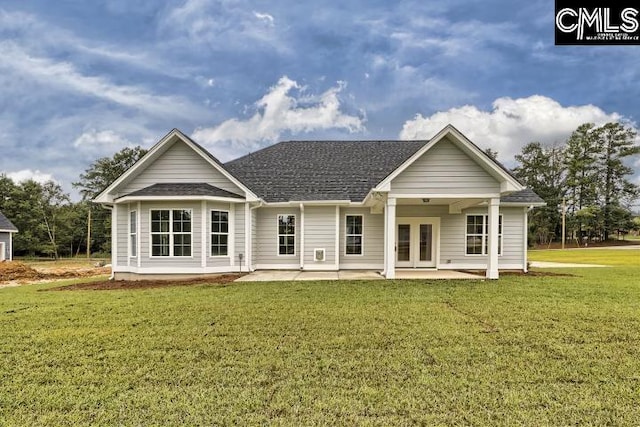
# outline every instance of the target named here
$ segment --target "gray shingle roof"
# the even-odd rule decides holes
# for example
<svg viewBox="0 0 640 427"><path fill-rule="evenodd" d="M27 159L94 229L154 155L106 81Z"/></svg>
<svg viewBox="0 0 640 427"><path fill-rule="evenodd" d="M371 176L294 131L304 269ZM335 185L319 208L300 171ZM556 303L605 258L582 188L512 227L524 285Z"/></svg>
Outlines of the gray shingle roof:
<svg viewBox="0 0 640 427"><path fill-rule="evenodd" d="M2 212L0 212L0 230L16 232L18 232L18 229L6 218Z"/></svg>
<svg viewBox="0 0 640 427"><path fill-rule="evenodd" d="M536 193L529 189L525 189L520 191L512 193L509 195L501 197L501 203L535 203L533 204L541 203L545 203L543 199L539 197Z"/></svg>
<svg viewBox="0 0 640 427"><path fill-rule="evenodd" d="M243 199L244 197L239 195L206 183L158 183L125 195L128 196L203 196L224 197L239 198Z"/></svg>
<svg viewBox="0 0 640 427"><path fill-rule="evenodd" d="M305 201L312 200L341 200L362 201L369 191L424 145L428 141L289 141L276 144L227 163L223 166L260 197L268 202Z"/></svg>

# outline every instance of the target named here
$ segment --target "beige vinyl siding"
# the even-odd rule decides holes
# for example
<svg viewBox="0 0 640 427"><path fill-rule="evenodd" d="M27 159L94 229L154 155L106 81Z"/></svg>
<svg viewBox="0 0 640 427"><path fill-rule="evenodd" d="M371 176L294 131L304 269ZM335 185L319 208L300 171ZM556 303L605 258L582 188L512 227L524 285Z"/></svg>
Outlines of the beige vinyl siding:
<svg viewBox="0 0 640 427"><path fill-rule="evenodd" d="M277 265L296 266L300 266L300 212L299 208L287 207L263 207L257 209L256 233L254 237L256 245L254 252L256 257L256 266L270 265L279 266ZM278 243L277 216L280 214L292 214L296 216L295 237L295 255L278 255Z"/></svg>
<svg viewBox="0 0 640 427"><path fill-rule="evenodd" d="M365 268L383 268L384 260L384 214L371 214L369 208L342 208L340 211L340 242L339 246L340 250L340 268ZM346 215L363 215L363 255L345 255L345 243Z"/></svg>
<svg viewBox="0 0 640 427"><path fill-rule="evenodd" d="M443 139L432 147L391 182L391 196L399 196L406 194L478 194L497 193L501 190L498 181L494 178L464 152L447 139Z"/></svg>
<svg viewBox="0 0 640 427"><path fill-rule="evenodd" d="M316 206L305 206L304 211L304 260L305 268L320 268L335 269L335 217L336 208L333 206L320 207ZM321 262L314 261L314 249L325 248L325 261Z"/></svg>
<svg viewBox="0 0 640 427"><path fill-rule="evenodd" d="M123 205L115 205L114 209L118 210L117 211L116 219L117 223L117 266L124 266L128 265L128 245L129 205L125 204Z"/></svg>
<svg viewBox="0 0 640 427"><path fill-rule="evenodd" d="M187 267L201 267L201 249L202 251L201 226L201 203L190 201L188 202L142 202L139 215L140 225L140 239L139 252L141 257L141 268L156 267L174 267L178 268ZM192 257L150 257L150 210L155 210L157 209L189 209L192 213L192 219L191 223L192 229L191 235L192 243L191 249L192 253ZM124 240L126 243L126 234Z"/></svg>
<svg viewBox="0 0 640 427"><path fill-rule="evenodd" d="M240 195L245 194L217 170L182 141L177 141L171 146L143 171L123 188L119 195L127 194L157 183L183 183L204 182Z"/></svg>

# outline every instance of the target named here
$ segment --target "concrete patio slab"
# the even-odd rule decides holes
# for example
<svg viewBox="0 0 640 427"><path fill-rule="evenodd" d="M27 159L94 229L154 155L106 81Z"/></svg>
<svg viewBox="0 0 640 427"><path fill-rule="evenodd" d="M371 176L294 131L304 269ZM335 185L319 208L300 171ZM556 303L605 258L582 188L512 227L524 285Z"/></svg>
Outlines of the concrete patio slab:
<svg viewBox="0 0 640 427"><path fill-rule="evenodd" d="M385 278L377 271L366 270L342 270L338 272L338 280L381 280Z"/></svg>
<svg viewBox="0 0 640 427"><path fill-rule="evenodd" d="M452 270L396 270L396 279L422 279L429 280L452 279L466 279L481 280L485 278L483 276Z"/></svg>
<svg viewBox="0 0 640 427"><path fill-rule="evenodd" d="M267 281L288 281L295 280L300 273L300 271L290 270L258 270L260 271L255 271L245 276L239 278L234 281L238 282Z"/></svg>

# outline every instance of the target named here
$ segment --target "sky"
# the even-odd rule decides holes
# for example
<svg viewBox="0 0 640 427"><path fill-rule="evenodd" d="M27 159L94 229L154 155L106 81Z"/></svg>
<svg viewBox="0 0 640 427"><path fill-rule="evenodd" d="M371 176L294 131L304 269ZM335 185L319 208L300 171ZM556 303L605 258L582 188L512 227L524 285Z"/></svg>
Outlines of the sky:
<svg viewBox="0 0 640 427"><path fill-rule="evenodd" d="M580 123L622 121L635 128L640 117L640 46L554 46L554 2L549 0L520 2L492 0L347 1L123 0L2 0L0 12L0 171L18 181L31 178L41 181L52 179L77 198L71 185L92 162L129 146L150 147L173 128L180 128L224 162L285 139L428 139L450 122L482 148L493 148L507 166L514 166L513 156L529 141L563 142ZM640 170L640 159L634 159L636 170ZM640 185L640 174L632 178Z"/></svg>

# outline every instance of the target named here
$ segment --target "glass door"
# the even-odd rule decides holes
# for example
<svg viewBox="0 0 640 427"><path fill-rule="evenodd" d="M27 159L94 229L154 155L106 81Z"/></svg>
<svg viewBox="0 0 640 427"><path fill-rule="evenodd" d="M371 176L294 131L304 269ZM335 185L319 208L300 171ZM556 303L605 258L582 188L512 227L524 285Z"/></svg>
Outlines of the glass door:
<svg viewBox="0 0 640 427"><path fill-rule="evenodd" d="M396 233L396 266L399 268L429 268L436 267L437 263L437 235L439 227L439 218L399 218Z"/></svg>

